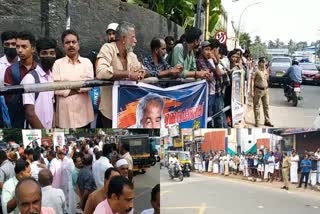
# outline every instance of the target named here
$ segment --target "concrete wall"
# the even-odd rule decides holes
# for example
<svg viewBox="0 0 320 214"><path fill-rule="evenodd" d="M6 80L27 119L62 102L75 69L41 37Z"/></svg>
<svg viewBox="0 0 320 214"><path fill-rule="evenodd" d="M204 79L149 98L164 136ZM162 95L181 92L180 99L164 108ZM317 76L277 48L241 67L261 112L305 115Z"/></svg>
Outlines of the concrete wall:
<svg viewBox="0 0 320 214"><path fill-rule="evenodd" d="M156 13L138 6L122 2L118 0L73 0L69 12L71 19L71 28L79 32L81 43L81 54L85 56L92 50L99 50L104 41L106 28L109 23L114 22L127 21L136 25L137 38L138 42L135 51L140 58L150 53L150 42L153 37L163 37L170 35L178 38L183 32L183 28ZM0 33L6 30L14 30L18 31L25 30L29 30L37 36L49 36L57 40L61 46L60 36L66 27L67 6L67 0L34 0L30 1L20 0L0 0ZM1 49L0 54L3 54L3 49Z"/></svg>
<svg viewBox="0 0 320 214"><path fill-rule="evenodd" d="M214 151L221 150L226 150L226 141L225 143L226 137L226 130L222 129L218 130L217 128L216 131L212 131L205 134L204 137L205 138L204 141L201 146L202 151L208 152L210 150Z"/></svg>

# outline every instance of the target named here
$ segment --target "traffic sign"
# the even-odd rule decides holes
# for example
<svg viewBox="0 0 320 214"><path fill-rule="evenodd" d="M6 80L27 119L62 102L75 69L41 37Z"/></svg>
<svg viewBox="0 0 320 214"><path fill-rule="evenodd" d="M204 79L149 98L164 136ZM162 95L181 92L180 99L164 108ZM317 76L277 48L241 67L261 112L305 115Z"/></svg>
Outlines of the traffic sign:
<svg viewBox="0 0 320 214"><path fill-rule="evenodd" d="M226 44L227 38L227 33L225 31L221 30L220 30L216 32L214 36L214 38L220 41L220 43Z"/></svg>

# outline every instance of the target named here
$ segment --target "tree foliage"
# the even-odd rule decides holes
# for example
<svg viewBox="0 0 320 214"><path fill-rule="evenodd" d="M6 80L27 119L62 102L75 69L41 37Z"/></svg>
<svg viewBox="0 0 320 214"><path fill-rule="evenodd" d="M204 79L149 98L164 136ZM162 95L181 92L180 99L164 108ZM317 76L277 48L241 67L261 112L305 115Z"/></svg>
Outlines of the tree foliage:
<svg viewBox="0 0 320 214"><path fill-rule="evenodd" d="M137 4L144 7L154 11L164 16L174 22L186 28L192 27L194 22L194 15L197 8L197 0L128 0L129 3ZM209 7L209 32L212 34L219 20L219 17L223 12L221 0L211 0Z"/></svg>
<svg viewBox="0 0 320 214"><path fill-rule="evenodd" d="M251 48L250 47L252 42L250 37L249 33L241 33L239 38L240 46L244 48L245 49Z"/></svg>
<svg viewBox="0 0 320 214"><path fill-rule="evenodd" d="M13 128L15 129L3 129L3 133L4 139L3 137L4 142L14 141L14 142L18 143L22 143L23 139L22 141L22 130L20 129Z"/></svg>

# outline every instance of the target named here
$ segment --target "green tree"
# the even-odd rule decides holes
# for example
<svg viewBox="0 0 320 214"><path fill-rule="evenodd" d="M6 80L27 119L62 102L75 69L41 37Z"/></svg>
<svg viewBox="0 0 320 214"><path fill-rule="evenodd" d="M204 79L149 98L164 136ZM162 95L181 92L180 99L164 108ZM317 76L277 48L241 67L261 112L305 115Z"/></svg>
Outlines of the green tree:
<svg viewBox="0 0 320 214"><path fill-rule="evenodd" d="M240 46L244 48L245 49L246 49L250 48L251 44L251 39L249 34L247 33L241 33L239 38L240 42Z"/></svg>
<svg viewBox="0 0 320 214"><path fill-rule="evenodd" d="M18 144L23 142L22 137L22 130L20 129L3 129L4 142L14 141L14 142L18 143Z"/></svg>
<svg viewBox="0 0 320 214"><path fill-rule="evenodd" d="M129 3L137 4L144 7L154 11L164 16L174 22L186 28L193 26L194 20L194 16L196 9L197 0L128 0ZM209 7L209 31L212 36L215 27L219 20L219 17L223 12L221 0L211 0Z"/></svg>
<svg viewBox="0 0 320 214"><path fill-rule="evenodd" d="M308 46L307 42L299 41L301 42L299 42L296 44L297 48L298 51L302 51L306 46Z"/></svg>
<svg viewBox="0 0 320 214"><path fill-rule="evenodd" d="M258 59L260 57L268 57L267 50L267 46L266 44L261 42L261 40L259 36L256 36L255 39L254 43L251 45L250 50L251 53L253 58L256 59Z"/></svg>
<svg viewBox="0 0 320 214"><path fill-rule="evenodd" d="M271 40L269 40L268 44L268 48L271 49L275 48L276 47L275 43Z"/></svg>
<svg viewBox="0 0 320 214"><path fill-rule="evenodd" d="M290 54L292 54L295 50L296 52L296 44L295 43L291 38L288 43L288 49Z"/></svg>

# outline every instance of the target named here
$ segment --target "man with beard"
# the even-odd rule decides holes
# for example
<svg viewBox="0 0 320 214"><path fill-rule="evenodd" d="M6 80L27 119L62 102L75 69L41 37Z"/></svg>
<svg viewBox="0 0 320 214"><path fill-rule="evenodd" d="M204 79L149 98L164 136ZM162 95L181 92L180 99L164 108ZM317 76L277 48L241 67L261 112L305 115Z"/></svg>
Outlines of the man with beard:
<svg viewBox="0 0 320 214"><path fill-rule="evenodd" d="M164 40L159 38L153 38L150 45L151 47L152 55L148 56L149 57L144 58L143 62L144 66L148 69L148 75L151 76L160 78L165 77L171 77L176 78L182 71L183 67L179 64L174 67L175 68L169 68L171 67L168 63L164 58L164 57L166 53L166 44Z"/></svg>
<svg viewBox="0 0 320 214"><path fill-rule="evenodd" d="M122 154L121 158L126 160L128 164L128 171L129 169L128 176L129 180L132 181L133 177L133 160L129 152L130 151L130 147L129 143L123 143L121 146L120 150L121 156Z"/></svg>
<svg viewBox="0 0 320 214"><path fill-rule="evenodd" d="M13 31L6 31L2 33L1 36L2 45L4 49L4 56L0 58L0 86L3 86L5 70L10 66L19 60L18 59L16 48L17 32Z"/></svg>
<svg viewBox="0 0 320 214"><path fill-rule="evenodd" d="M60 128L90 128L90 124L94 119L94 114L91 99L89 94L90 88L81 88L79 89L70 89L55 91L57 97L56 120L57 118L56 126ZM53 73L53 78L55 82L64 81L94 80L94 74L92 62L87 58L81 57L79 53L80 47L80 39L78 33L72 30L67 30L62 33L61 39L66 53L65 57L55 61L52 71Z"/></svg>
<svg viewBox="0 0 320 214"><path fill-rule="evenodd" d="M102 47L97 57L97 61L96 63L97 67L96 71L98 79L117 80L122 80L126 79L134 81L139 81L143 79L145 75L145 71L142 65L138 60L136 55L133 52L134 46L135 48L137 42L136 37L135 26L126 22L124 22L119 24L116 31L116 42L109 43L105 43ZM98 116L101 121L103 128L112 128L112 85L108 86L101 87L101 99Z"/></svg>
<svg viewBox="0 0 320 214"><path fill-rule="evenodd" d="M182 77L185 78L195 78L206 79L210 77L210 74L208 70L197 71L196 66L196 61L194 52L197 50L200 44L200 38L202 34L202 32L199 28L193 27L185 33L185 37L186 41L178 44L174 47L172 55L172 61L171 65L174 66L181 64L183 67Z"/></svg>
<svg viewBox="0 0 320 214"><path fill-rule="evenodd" d="M107 28L106 33L106 39L107 43L115 42L116 30L119 25L118 23L110 23Z"/></svg>
<svg viewBox="0 0 320 214"><path fill-rule="evenodd" d="M23 102L25 110L26 119L30 125L29 129L30 128L37 128L41 129L46 128L48 129L54 127L53 121L54 111L54 91L45 91L47 92L33 93L27 93L23 94ZM36 43L36 47L38 55L40 59L40 65L38 69L33 71L29 73L22 79L21 84L49 83L53 82L52 71L51 73L52 67L56 59L56 49L57 45L55 40L48 38L40 38Z"/></svg>

